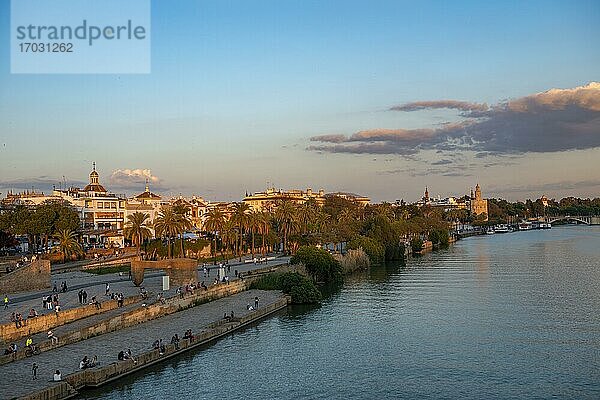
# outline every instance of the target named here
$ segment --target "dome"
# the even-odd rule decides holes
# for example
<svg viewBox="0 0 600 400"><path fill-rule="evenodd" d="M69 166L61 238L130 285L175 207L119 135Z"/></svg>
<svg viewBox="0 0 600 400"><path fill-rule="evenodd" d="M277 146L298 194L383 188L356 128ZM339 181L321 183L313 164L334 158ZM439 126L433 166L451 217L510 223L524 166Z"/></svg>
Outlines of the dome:
<svg viewBox="0 0 600 400"><path fill-rule="evenodd" d="M105 193L107 192L105 188L102 185L98 184L89 184L82 190L85 192L92 192Z"/></svg>

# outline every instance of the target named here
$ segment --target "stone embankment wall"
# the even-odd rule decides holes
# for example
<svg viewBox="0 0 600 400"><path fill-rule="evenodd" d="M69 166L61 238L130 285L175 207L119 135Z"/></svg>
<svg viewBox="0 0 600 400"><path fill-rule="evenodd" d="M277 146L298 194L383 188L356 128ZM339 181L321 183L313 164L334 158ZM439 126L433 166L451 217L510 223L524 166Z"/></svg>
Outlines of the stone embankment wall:
<svg viewBox="0 0 600 400"><path fill-rule="evenodd" d="M28 264L0 277L0 294L7 294L20 292L45 289L50 287L51 277L50 261L46 260L38 260Z"/></svg>
<svg viewBox="0 0 600 400"><path fill-rule="evenodd" d="M78 342L93 337L142 323L214 300L232 295L247 290L247 285L245 281L236 280L228 284L222 284L210 286L208 290L202 291L198 290L194 295L185 297L182 299L177 297L169 299L165 304L157 303L147 306L143 306L125 313L104 320L94 325L60 336L58 344L54 344L49 340L42 342L37 345L40 351L47 351L54 348ZM0 365L6 364L26 357L24 349L20 349L16 354L0 356Z"/></svg>
<svg viewBox="0 0 600 400"><path fill-rule="evenodd" d="M197 271L198 261L193 259L181 258L174 258L155 261L131 260L131 271L134 284L138 286L143 282L145 269L161 269L165 271L170 278L171 285L178 286L182 286L191 283L198 282L198 276Z"/></svg>
<svg viewBox="0 0 600 400"><path fill-rule="evenodd" d="M162 356L157 349L144 353L135 356L135 363L131 360L115 362L104 367L88 369L68 375L60 385L56 385L20 398L24 400L61 400L73 396L75 391L89 387L97 387L120 378L195 348L206 344L258 320L276 311L286 307L289 301L289 297L283 297L277 301L259 309L233 322L220 322L211 324L210 328L195 336L194 341L182 339L178 350L171 344L166 345L166 352Z"/></svg>
<svg viewBox="0 0 600 400"><path fill-rule="evenodd" d="M62 311L55 313L55 312L34 318L27 318L23 327L17 328L14 323L6 323L0 325L0 339L5 342L17 340L36 333L44 332L50 329L84 318L111 310L117 308L118 304L116 300L110 300L101 303L101 309L96 309L96 305L87 305ZM132 304L140 300L140 296L133 296L124 299L124 305Z"/></svg>

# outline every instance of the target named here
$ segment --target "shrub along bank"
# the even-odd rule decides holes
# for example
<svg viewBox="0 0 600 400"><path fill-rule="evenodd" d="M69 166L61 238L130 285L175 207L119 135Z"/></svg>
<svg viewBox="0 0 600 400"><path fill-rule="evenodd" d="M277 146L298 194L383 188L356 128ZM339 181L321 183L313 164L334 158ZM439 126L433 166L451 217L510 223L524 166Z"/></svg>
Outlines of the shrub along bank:
<svg viewBox="0 0 600 400"><path fill-rule="evenodd" d="M293 304L305 304L318 303L321 299L321 294L317 288L311 280L297 272L288 272L284 273L273 273L262 276L251 283L250 288L264 290L280 290L291 296Z"/></svg>

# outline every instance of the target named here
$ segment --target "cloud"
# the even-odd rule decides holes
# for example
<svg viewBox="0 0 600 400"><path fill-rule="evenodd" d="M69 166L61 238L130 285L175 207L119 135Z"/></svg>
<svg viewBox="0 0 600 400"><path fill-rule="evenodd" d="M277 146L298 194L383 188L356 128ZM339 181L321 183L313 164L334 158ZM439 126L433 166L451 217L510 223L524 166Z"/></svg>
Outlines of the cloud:
<svg viewBox="0 0 600 400"><path fill-rule="evenodd" d="M326 135L316 136L309 139L312 141L324 142L331 143L339 143L345 141L346 137L344 135L338 134L334 134L336 135Z"/></svg>
<svg viewBox="0 0 600 400"><path fill-rule="evenodd" d="M488 191L496 193L520 193L543 192L561 191L570 190L579 190L594 187L600 187L600 180L584 180L580 181L564 181L544 183L542 184L507 187L490 187Z"/></svg>
<svg viewBox="0 0 600 400"><path fill-rule="evenodd" d="M437 100L435 101L420 101L408 103L402 105L394 106L389 108L390 111L413 111L429 109L439 109L443 108L460 110L465 112L478 111L487 111L488 107L487 104L474 103L452 100Z"/></svg>
<svg viewBox="0 0 600 400"><path fill-rule="evenodd" d="M143 188L147 180L155 188L165 189L162 185L162 183L160 179L152 174L150 169L116 169L110 174L109 181L112 185L121 189L138 189Z"/></svg>
<svg viewBox="0 0 600 400"><path fill-rule="evenodd" d="M322 144L309 146L308 150L336 153L375 154L393 154L406 155L415 154L423 150L468 151L476 152L477 158L515 154L557 152L571 150L579 150L600 147L600 83L593 82L587 85L570 89L555 89L497 104L491 107L482 104L448 101L450 100L409 103L405 105L393 107L389 110L410 111L427 108L451 108L469 112L461 114L466 117L464 121L442 124L432 129L378 129L359 131L349 136L339 135L314 136L310 140Z"/></svg>

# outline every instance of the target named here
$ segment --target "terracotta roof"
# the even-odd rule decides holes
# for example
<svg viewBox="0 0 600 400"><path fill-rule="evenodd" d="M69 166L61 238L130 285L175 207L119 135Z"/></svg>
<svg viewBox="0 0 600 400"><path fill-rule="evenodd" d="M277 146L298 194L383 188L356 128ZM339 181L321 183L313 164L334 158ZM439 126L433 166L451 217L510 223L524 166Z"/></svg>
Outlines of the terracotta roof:
<svg viewBox="0 0 600 400"><path fill-rule="evenodd" d="M140 194L135 197L137 199L161 199L161 197L151 192L147 191L144 192Z"/></svg>
<svg viewBox="0 0 600 400"><path fill-rule="evenodd" d="M85 192L107 192L105 188L102 185L98 184L89 184L82 190Z"/></svg>

